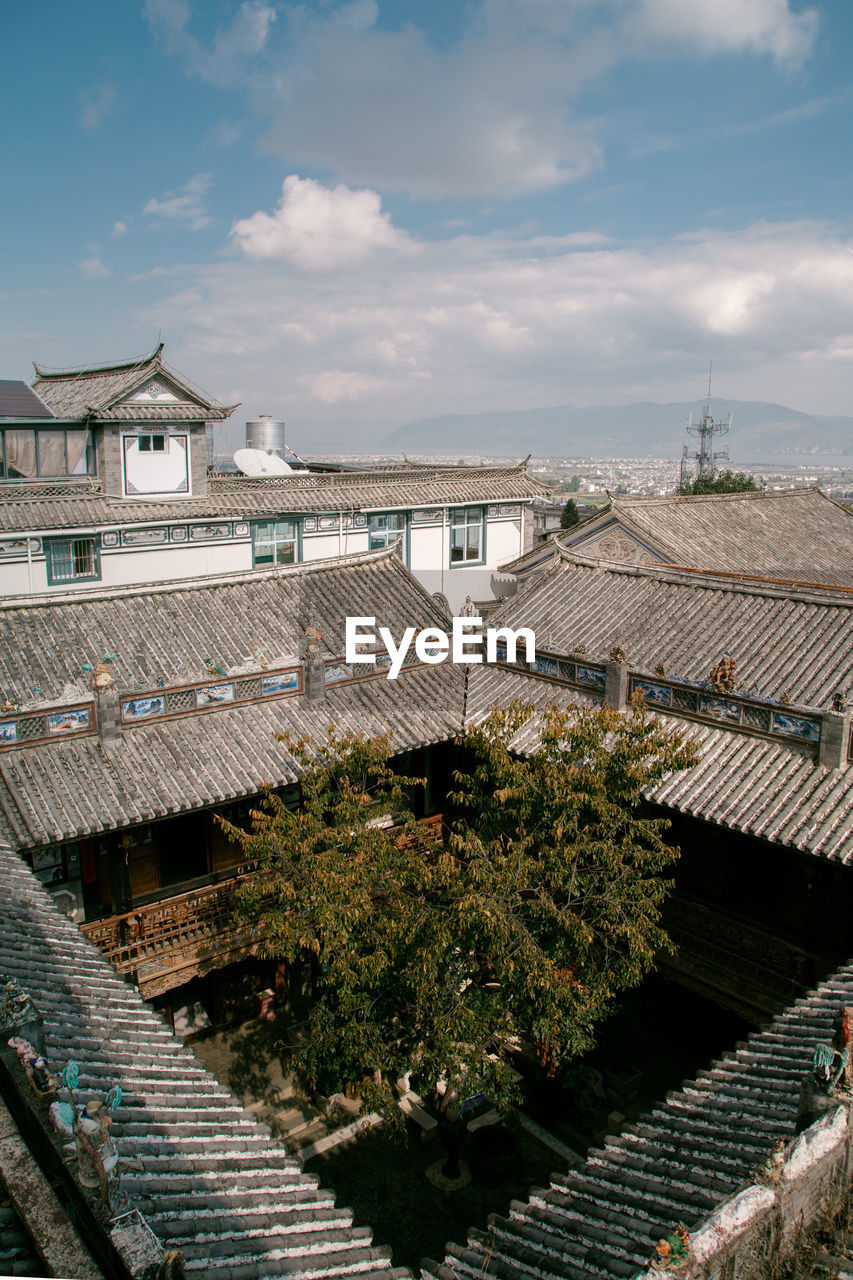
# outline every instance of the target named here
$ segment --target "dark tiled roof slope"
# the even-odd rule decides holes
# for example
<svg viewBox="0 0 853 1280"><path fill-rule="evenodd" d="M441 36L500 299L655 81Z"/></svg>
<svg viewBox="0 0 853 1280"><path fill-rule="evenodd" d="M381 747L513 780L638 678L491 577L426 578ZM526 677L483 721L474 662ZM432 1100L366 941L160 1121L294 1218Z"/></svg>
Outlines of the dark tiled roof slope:
<svg viewBox="0 0 853 1280"><path fill-rule="evenodd" d="M393 471L293 475L273 485L248 479L211 482L211 493L204 497L167 500L120 500L102 495L50 497L28 496L21 485L7 495L0 488L0 530L7 532L77 528L81 529L170 522L189 519L244 518L260 515L413 509L425 506L520 502L547 492L546 487L522 467L427 468L412 466Z"/></svg>
<svg viewBox="0 0 853 1280"><path fill-rule="evenodd" d="M0 602L0 688L7 697L23 705L32 699L32 685L38 685L43 700L59 698L69 683L77 685L83 697L90 697L83 663L97 661L106 653L116 654L111 670L121 692L155 688L162 679L166 686L210 679L204 660L210 658L230 674L236 667L258 672L261 658L269 664L300 659L300 645L309 622L323 631L325 651L332 656L343 655L345 618L355 612L377 618L377 626L389 626L397 637L405 626L446 626L446 620L436 604L391 549L274 569L261 569L214 578L106 590L102 588L56 597Z"/></svg>
<svg viewBox="0 0 853 1280"><path fill-rule="evenodd" d="M853 586L853 514L812 487L785 491L639 499L613 498L612 512L663 549L671 563L785 578Z"/></svg>
<svg viewBox="0 0 853 1280"><path fill-rule="evenodd" d="M620 525L663 561L672 564L721 571L853 587L853 514L814 487L794 490L682 497L638 498L612 497L609 508L571 532L555 531L545 544L502 566L505 571L518 572L547 558L548 551L562 547L584 554L600 556L592 542Z"/></svg>
<svg viewBox="0 0 853 1280"><path fill-rule="evenodd" d="M671 716L659 716L668 728L675 729L699 748L700 762L690 770L673 775L649 793L650 800L690 816L819 857L849 863L853 862L853 768L838 770L819 765L812 752L795 744L761 738ZM565 709L573 705L596 705L594 699L577 690L551 684L521 673L498 668L472 668L468 685L466 722L478 723L494 705L505 706L513 699L533 703L538 710L513 741L513 748L522 753L534 749L538 740L538 715L549 702Z"/></svg>
<svg viewBox="0 0 853 1280"><path fill-rule="evenodd" d="M326 701L309 702L302 696L191 715L128 729L106 751L94 736L4 751L0 756L0 824L16 848L31 848L143 823L257 793L264 783L276 788L296 781L299 775L293 755L274 735L285 732L323 742L330 722L338 732L362 732L374 736L392 730L392 750L399 752L450 739L461 729L463 677L448 665L402 672L396 683L381 677L327 689Z"/></svg>
<svg viewBox="0 0 853 1280"><path fill-rule="evenodd" d="M320 1188L315 1176L303 1173L301 1167L172 1034L140 997L57 910L32 873L8 850L0 848L0 888L5 906L0 921L0 972L19 981L44 1015L48 1059L60 1067L73 1058L80 1066L80 1089L104 1092L118 1082L123 1095L112 1130L120 1157L122 1186L165 1246L183 1250L188 1274L211 1280L252 1280L285 1274L293 1280L318 1280L356 1276L364 1280L388 1280L401 1273L391 1268L388 1250L372 1247L370 1228L354 1228L351 1211L335 1207L333 1194Z"/></svg>
<svg viewBox="0 0 853 1280"><path fill-rule="evenodd" d="M527 1202L513 1201L506 1215L491 1215L487 1232L471 1231L466 1245L449 1244L442 1263L425 1263L422 1273L425 1280L517 1280L523 1276L546 1280L626 1280L647 1268L653 1243L679 1219L693 1232L736 1191L753 1182L776 1140L794 1138L800 1082L810 1069L815 1045L829 1040L836 1006L853 1002L853 966L847 966L734 1051L724 1056L618 1136L607 1139L603 1149L591 1152L583 1165L565 1175L553 1175L549 1187L533 1190Z"/></svg>
<svg viewBox="0 0 853 1280"><path fill-rule="evenodd" d="M309 622L322 630L327 655L343 657L345 617L357 610L400 635L405 627L446 626L444 615L391 550L364 554L344 560L231 576L221 580L88 595L0 609L0 683L5 697L33 703L32 684L40 686L39 700L91 698L82 664L116 653L111 669L122 693L211 680L203 659L209 657L231 676L300 662L300 645ZM0 754L0 815L14 845L26 848L145 822L258 792L260 784L282 786L298 778L294 757L274 734L288 732L323 742L330 721L341 731L392 732L393 749L403 751L450 738L460 731L465 682L461 668L446 664L404 671L395 682L382 675L356 683L326 686L326 698L314 702L301 695L141 724L125 731L106 750L95 736L16 747Z"/></svg>
<svg viewBox="0 0 853 1280"><path fill-rule="evenodd" d="M508 601L491 620L495 625L531 626L540 649L553 646L566 653L582 643L590 659L605 660L614 644L624 648L630 668L651 672L661 662L670 676L703 681L726 650L736 658L739 690L755 690L761 697L787 698L802 705L826 706L833 691L853 682L853 591L798 588L654 566L628 566L599 562L562 552L558 564Z"/></svg>

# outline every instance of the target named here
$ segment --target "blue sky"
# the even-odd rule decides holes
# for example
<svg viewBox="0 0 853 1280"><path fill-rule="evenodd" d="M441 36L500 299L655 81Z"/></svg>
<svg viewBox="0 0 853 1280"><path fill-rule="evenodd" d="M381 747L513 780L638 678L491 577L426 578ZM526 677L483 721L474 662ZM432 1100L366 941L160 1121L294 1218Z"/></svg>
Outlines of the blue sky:
<svg viewBox="0 0 853 1280"><path fill-rule="evenodd" d="M711 356L719 395L787 403L810 412L848 413L853 355L853 283L851 147L853 8L847 0L487 0L469 3L357 0L289 5L270 0L34 1L5 7L0 24L9 59L4 74L5 229L0 301L5 377L28 377L32 358L56 367L142 353L163 333L168 361L220 399L244 402L236 421L263 411L287 418L301 447L345 431L364 441L404 421L452 411L699 397Z"/></svg>

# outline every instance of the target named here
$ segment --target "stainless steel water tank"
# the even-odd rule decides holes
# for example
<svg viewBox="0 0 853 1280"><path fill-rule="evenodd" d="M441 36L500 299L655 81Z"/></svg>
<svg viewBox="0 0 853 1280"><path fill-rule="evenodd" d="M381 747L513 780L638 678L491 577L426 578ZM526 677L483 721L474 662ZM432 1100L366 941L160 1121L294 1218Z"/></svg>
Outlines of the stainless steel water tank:
<svg viewBox="0 0 853 1280"><path fill-rule="evenodd" d="M246 447L269 451L283 457L285 452L285 421L277 420L268 415L262 415L259 419L246 422Z"/></svg>

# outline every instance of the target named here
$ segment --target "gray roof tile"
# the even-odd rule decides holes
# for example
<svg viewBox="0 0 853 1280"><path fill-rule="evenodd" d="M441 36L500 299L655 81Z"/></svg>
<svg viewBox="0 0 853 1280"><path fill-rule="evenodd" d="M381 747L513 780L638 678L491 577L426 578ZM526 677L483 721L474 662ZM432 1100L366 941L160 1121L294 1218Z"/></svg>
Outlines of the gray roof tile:
<svg viewBox="0 0 853 1280"><path fill-rule="evenodd" d="M323 1276L348 1263L348 1271L393 1276L386 1250L372 1248L369 1228L354 1227L351 1210L333 1210L334 1199L259 1125L168 1030L131 985L116 976L108 963L56 909L50 897L14 853L0 847L0 885L5 909L0 924L0 971L29 992L44 1018L48 1061L60 1068L72 1057L81 1065L81 1089L105 1092L116 1082L124 1094L111 1131L121 1159L122 1186L133 1207L141 1208L166 1249L185 1244L189 1268L209 1280L225 1280L237 1273L251 1280L271 1274L269 1259L286 1255L286 1272L294 1276ZM245 1217L249 1203L255 1218Z"/></svg>
<svg viewBox="0 0 853 1280"><path fill-rule="evenodd" d="M528 474L524 466L453 468L405 466L396 469L345 473L298 473L275 481L229 478L211 479L211 492L203 497L157 501L149 499L122 500L101 495L28 496L21 485L7 497L0 488L0 530L7 532L64 529L104 528L134 524L159 524L185 520L336 512L410 509L430 506L520 502L547 492L546 486Z"/></svg>
<svg viewBox="0 0 853 1280"><path fill-rule="evenodd" d="M447 664L404 671L395 682L380 676L354 683L327 686L326 699L314 703L303 696L239 705L126 728L106 750L94 736L17 747L0 753L0 815L17 847L31 847L138 823L256 793L263 783L278 787L297 780L297 765L276 732L323 740L330 720L341 732L393 733L394 750L401 751L452 738L461 725L464 684L462 669ZM398 637L405 626L445 626L444 614L390 550L312 565L235 575L218 581L127 590L0 608L0 684L5 696L32 702L32 684L37 681L47 702L64 696L91 697L82 664L115 652L112 670L121 694L209 680L203 658L212 657L231 677L300 661L300 643L309 622L321 627L328 656L343 656L345 617L352 612L375 617Z"/></svg>
<svg viewBox="0 0 853 1280"><path fill-rule="evenodd" d="M166 366L162 358L162 342L150 355L119 364L85 366L81 368L52 371L34 364L36 374L33 389L59 418L70 419L93 418L97 420L126 419L125 410L116 408L116 402L147 380L161 374L177 389L185 392L185 400L169 404L169 420L212 420L228 418L237 405L224 406L189 385Z"/></svg>
<svg viewBox="0 0 853 1280"><path fill-rule="evenodd" d="M601 535L621 526L664 561L675 565L853 587L853 514L812 487L792 490L682 497L672 496L651 498L613 497L607 511L569 532L560 531L550 536L550 546L570 548L578 553L604 559L606 554L592 545ZM515 573L547 557L548 547L539 547L502 567Z"/></svg>

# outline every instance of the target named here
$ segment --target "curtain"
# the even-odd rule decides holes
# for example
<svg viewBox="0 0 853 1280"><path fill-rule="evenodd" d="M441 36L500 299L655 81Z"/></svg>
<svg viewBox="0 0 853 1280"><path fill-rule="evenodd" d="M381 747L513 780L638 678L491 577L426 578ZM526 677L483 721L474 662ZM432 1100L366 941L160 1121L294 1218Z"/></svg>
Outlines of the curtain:
<svg viewBox="0 0 853 1280"><path fill-rule="evenodd" d="M40 431L38 437L38 470L40 476L61 476L66 474L65 437L65 431Z"/></svg>
<svg viewBox="0 0 853 1280"><path fill-rule="evenodd" d="M66 432L67 445L67 467L69 475L82 474L88 474L87 457L87 448L89 441L89 431L85 429L81 430L73 429Z"/></svg>
<svg viewBox="0 0 853 1280"><path fill-rule="evenodd" d="M31 429L5 430L5 446L6 452L7 474L10 478L35 478L36 472L35 432Z"/></svg>

